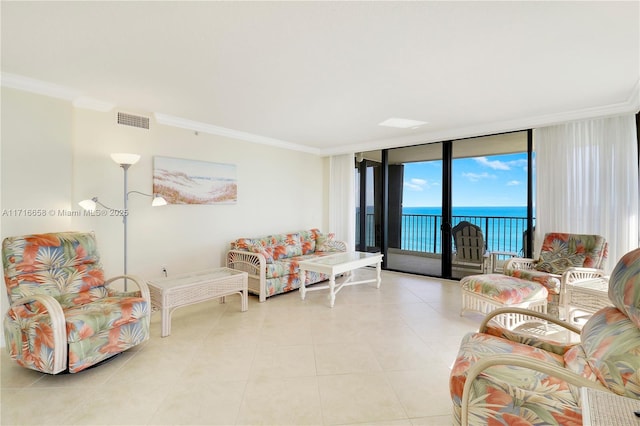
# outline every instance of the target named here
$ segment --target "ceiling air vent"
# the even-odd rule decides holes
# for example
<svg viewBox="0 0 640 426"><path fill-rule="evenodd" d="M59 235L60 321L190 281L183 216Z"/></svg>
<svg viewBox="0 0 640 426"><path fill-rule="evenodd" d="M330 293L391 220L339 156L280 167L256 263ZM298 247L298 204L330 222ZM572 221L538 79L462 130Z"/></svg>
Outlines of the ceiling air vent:
<svg viewBox="0 0 640 426"><path fill-rule="evenodd" d="M138 116L121 112L118 112L117 120L118 124L141 128L145 129L149 129L149 118L147 117Z"/></svg>

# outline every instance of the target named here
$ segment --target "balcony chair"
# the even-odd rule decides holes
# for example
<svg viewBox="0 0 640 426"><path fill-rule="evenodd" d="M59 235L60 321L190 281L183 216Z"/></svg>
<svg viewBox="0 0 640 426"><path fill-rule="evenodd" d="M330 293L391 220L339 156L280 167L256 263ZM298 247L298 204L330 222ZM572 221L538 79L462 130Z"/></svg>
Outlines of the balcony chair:
<svg viewBox="0 0 640 426"><path fill-rule="evenodd" d="M505 308L494 311L486 317L478 333L470 333L464 337L450 375L450 389L455 423L465 425L510 424L545 425L560 424L582 424L582 410L580 398L580 387L593 388L640 400L640 248L626 254L618 263L609 280L608 295L614 306L606 307L598 311L586 322L581 331L575 326L548 315L516 308ZM494 324L492 317L515 311L541 318L571 332L581 334L579 343L563 343L505 329Z"/></svg>
<svg viewBox="0 0 640 426"><path fill-rule="evenodd" d="M455 249L452 262L452 266L474 272L486 273L489 269L490 257L486 250L485 243L482 231L480 227L467 221L462 221L452 228L452 233Z"/></svg>
<svg viewBox="0 0 640 426"><path fill-rule="evenodd" d="M10 307L4 318L4 331L7 349L12 359L23 367L51 374L63 372L76 373L141 343L149 338L150 301L148 288L145 282L132 276L120 276L105 280L93 233L63 232L4 238L2 249L4 276ZM127 278L127 284L135 284L137 289L126 293L119 292L109 287L114 281Z"/></svg>
<svg viewBox="0 0 640 426"><path fill-rule="evenodd" d="M607 257L607 244L604 238L598 235L559 233L547 233L544 238L538 260L527 258L511 258L504 266L503 274L513 277L542 284L548 290L548 313L560 317L564 317L564 313L558 312L563 303L567 284L580 280L601 277L605 274L603 270Z"/></svg>

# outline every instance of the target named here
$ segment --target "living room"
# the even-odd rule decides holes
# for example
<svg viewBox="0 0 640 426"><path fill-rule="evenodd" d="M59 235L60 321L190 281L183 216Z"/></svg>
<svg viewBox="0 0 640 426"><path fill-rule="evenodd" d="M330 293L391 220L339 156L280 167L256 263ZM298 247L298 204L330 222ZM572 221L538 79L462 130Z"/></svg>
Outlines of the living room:
<svg viewBox="0 0 640 426"><path fill-rule="evenodd" d="M206 50L191 51L182 45L175 46L166 39L159 41L181 59L156 57L149 61L157 68L169 69L173 73L174 83L161 80L164 91L142 80L128 80L128 72L139 68L138 73L152 81L155 75L132 53L119 63L117 49L109 54L93 55L93 49L101 43L108 44L106 34L121 35L120 43L125 46L127 41L137 40L133 43L138 49L154 41L143 38L147 23L134 28L146 16L144 7L131 4L133 15L121 16L113 4L108 7L73 11L73 7L84 8L78 3L51 4L3 2L2 6L2 165L2 187L0 235L4 237L42 232L78 230L95 232L107 277L120 274L123 266L123 229L121 217L99 217L86 215L77 202L97 196L101 202L116 209L123 207L123 170L110 157L111 153L124 152L139 154L141 159L128 170L128 189L149 194L153 192L154 157L159 156L236 165L238 192L237 202L212 205L173 205L152 208L149 197L132 193L128 201L128 263L130 272L148 279L185 272L223 266L230 242L240 237L252 237L274 233L316 228L329 232L337 224L332 218L332 157L358 152L512 131L549 126L574 120L586 120L619 115L635 115L639 110L638 85L638 3L615 3L619 8L610 10L601 4L602 10L585 12L584 17L590 23L607 11L602 30L597 31L585 24L601 38L608 34L614 40L627 40L631 34L636 40L624 45L619 52L614 48L597 46L597 55L611 49L622 70L605 74L609 68L599 68L595 73L567 91L565 97L580 92L589 93L590 89L583 81L594 80L593 96L552 104L554 115L529 98L522 103L523 95L512 95L518 102L503 94L496 103L504 103L507 110L521 103L529 104L530 108L518 109L519 116L494 117L490 122L481 121L487 117L472 118L470 112L479 110L477 102L464 115L470 118L456 121L458 128L402 130L392 133L386 129L370 138L361 139L359 133L350 141L342 137L323 147L315 145L313 129L301 141L259 133L253 129L268 128L263 122L245 128L240 125L251 116L277 114L266 107L259 112L251 109L244 118L237 102L217 98L207 91L217 111L224 110L225 102L238 114L233 120L221 122L204 113L189 115L183 105L189 101L181 98L179 80L190 80L191 59L207 54ZM34 403L38 397L45 399L51 389L74 389L58 402L71 405L73 398L80 398L84 388L89 387L93 390L114 378L115 370L127 365L136 366L148 375L159 374L158 370L178 369L180 356L193 360L198 357L186 349L204 334L212 339L201 349L214 350L213 336L229 344L230 349L220 358L229 361L229 354L248 363L254 362L258 352L263 351L278 364L277 356L284 356L284 338L279 338L274 322L295 314L305 318L300 326L289 324L281 329L289 332L289 342L297 342L297 347L291 349L307 362L315 349L328 351L328 347L309 349L315 345L339 345L355 338L359 344L351 347L355 353L360 353L368 366L365 371L370 377L369 385L384 383L397 400L391 412L378 411L373 417L365 413L373 407L363 405L362 414L347 403L342 415L330 416L328 408L318 422L328 424L373 423L376 419L383 424L440 424L447 421L450 405L446 381L447 367L453 361L461 335L478 327L478 318L459 318L459 296L457 282L388 272L382 277L381 296L370 287L347 289L336 302L336 314L326 304L323 294L316 293L303 303L297 293L278 296L261 304L251 295L249 310L242 315L234 298L230 298L224 306L213 302L202 307L195 306L175 314L174 333L169 338L160 338L158 314L152 316L152 335L148 352L152 356L144 359L144 347L93 370L82 380L83 372L77 377L70 375L57 381L51 377L33 376L34 372L12 373L17 366L11 364L3 352L2 377L3 384L2 423L74 423L109 423L108 413L103 419L89 416L85 419L45 413L30 420L20 417L5 417L7 412L18 415L6 405L5 393L16 391L30 401L22 409L36 411ZM349 103L349 96L336 90L332 104L322 104L326 109L319 111L307 91L307 86L324 79L319 71L300 82L298 98L278 99L277 90L262 94L259 80L243 80L248 74L230 75L219 69L223 83L240 90L237 86L249 86L257 93L255 102L269 96L273 104L283 103L289 106L272 122L285 123L284 117L294 109L310 108L308 114L320 116L326 127L342 128L343 122L335 118L337 125L325 117L340 117L339 105ZM333 314L341 319L359 317L358 326L381 326L387 314L393 325L383 329L383 335L402 350L392 353L390 346L369 335L364 341L350 333L359 333L352 327L346 327L346 331L335 339L322 340L318 331L310 331L312 321L330 321ZM272 408L273 417L258 418L253 410L241 410L241 398L228 403L246 415L233 418L208 413L208 417L183 418L184 423L240 424L271 423L291 424L303 422L315 424L320 417L289 417ZM134 417L130 406L147 404L157 410L159 405L141 396L133 401L106 400L111 407L116 402L129 405L130 421L118 416L114 423L158 423L162 421L161 411L142 410L146 416ZM240 398L242 388L257 389L265 379L275 377L265 366L256 364L251 376L241 376L239 381L228 380L230 392ZM451 97L468 98L456 104L461 108L465 103L484 96L484 91L475 94L471 84L463 84L468 74L452 76L454 84L463 87ZM101 62L108 63L113 60L114 77L93 93L85 80L100 80L106 74L99 72ZM378 24L384 22L378 13L360 14L348 9L342 9L334 4L339 9L327 18L334 18L344 12L358 23L371 19ZM118 111L149 119L149 129L118 124ZM415 354L414 360L438 365L437 381L428 380L428 369L420 368L401 355L402 351ZM73 37L86 38L86 44L75 50L53 50L52 45L63 45ZM268 5L257 6L259 11L243 22L242 31L250 28L254 19L258 20L273 12ZM433 398L433 402L426 401L424 407L415 408L411 397L403 394L403 389L419 389L422 399ZM291 383L291 377L281 372L277 386L271 381L265 390L277 393ZM197 19L193 14L182 16L186 11L167 7L166 14L176 13L175 19L184 19L183 30L187 31L191 19ZM326 398L338 388L340 374L336 374L332 382L316 393ZM287 45L283 52L300 54L300 61L309 60L303 46ZM460 8L454 11L471 22L484 14L473 8L475 14L466 15L464 9L467 4L457 3ZM164 398L168 395L150 391L161 384L151 380L145 384L142 393L149 391L153 398ZM331 76L339 69L349 64L349 58L328 56L338 63L328 71ZM310 375L306 370L301 373L290 373L301 382L295 385L308 390L311 385L303 383ZM318 405L337 410L341 402L325 399ZM358 70L389 62L382 54L378 62L359 64ZM388 99L369 98L363 102L397 103L385 89ZM268 325L263 336L256 336L251 324L257 323L261 326ZM483 64L482 53L469 63L484 69L492 67ZM412 15L408 5L398 5L402 12L398 19ZM91 21L83 20L105 12L109 19ZM6 312L9 306L6 293L2 292L2 313ZM416 387L411 387L412 373L424 380ZM561 51L555 59L563 56L582 56L574 51ZM412 336L402 343L394 339L394 334L406 335ZM46 48L34 54L33 45L41 41ZM244 345L249 346L251 355L247 358L238 347ZM212 395L224 395L223 386L216 382L212 387L220 386ZM404 362L407 370L393 368L388 364ZM459 69L468 63L457 59L452 69ZM301 13L302 4L292 3L293 13ZM40 216L17 213L23 211L44 211ZM618 82L605 93L606 86L602 80ZM31 26L45 27L51 24L54 28L36 32ZM321 39L327 33L322 28L312 34ZM437 341L446 343L447 348L437 353ZM72 74L70 68L81 68L85 76ZM342 384L352 391L360 388L356 383ZM541 9L536 16L543 19L550 9ZM607 211L601 214L613 221L620 220ZM181 419L168 416L166 422L179 424ZM93 34L89 23L102 23ZM535 86L532 80L523 79L522 86ZM166 347L166 355L170 362L161 358L161 347ZM318 140L326 136L319 131L322 125L316 124ZM330 330L338 334L340 327L331 322ZM399 313L403 301L409 301L407 310ZM407 118L435 120L435 110L432 116ZM35 71L51 65L51 73ZM377 122L389 117L381 115L380 120L368 124L378 129ZM621 24L613 19L632 15ZM233 26L214 21L227 31ZM205 366L201 365L197 373L206 376ZM557 67L542 64L538 71ZM388 113L391 109L375 110L378 115ZM64 75L65 67L77 80ZM289 77L284 68L280 70L284 77L279 82ZM428 393L427 388L438 388L440 392ZM373 77L366 83L375 86L377 81ZM244 404L258 404L259 397ZM507 5L505 15L515 12ZM338 236L344 239L354 238L351 234ZM564 83L569 81L568 74L562 74ZM49 407L52 412L63 410L59 407ZM273 346L267 344L267 335L274 342ZM116 382L110 381L111 390L117 387ZM69 22L74 22L77 28L68 28ZM176 103L175 109L168 101L173 98ZM614 266L617 259L610 259L610 267ZM420 338L428 340L433 346L426 345ZM131 380L126 383L135 388L136 383ZM346 391L342 396L347 401L350 396ZM11 386L5 387L5 380L11 380ZM162 97L162 102L155 102L155 96ZM602 209L615 208L603 203ZM286 33L283 39L296 38ZM66 12L72 21L62 18ZM24 34L29 31L35 31L31 37ZM314 335L314 341L307 340L308 335ZM189 381L208 387L201 381ZM294 356L283 361L295 362ZM469 32L465 38L471 38L475 33ZM328 105L334 105L334 111L329 111ZM383 303L385 297L394 303ZM220 375L230 374L214 369ZM268 51L275 56L278 49ZM413 20L410 29L416 32ZM58 61L67 63L58 68ZM443 331L429 333L426 329ZM17 397L13 395L8 401L15 401ZM283 399L277 399L278 403L285 405ZM158 36L162 32L155 30L154 35ZM550 85L554 78L547 76ZM347 305L353 312L345 312ZM549 32L555 24L549 23ZM354 110L345 115L354 116ZM222 58L232 60L233 55ZM618 249L617 258L623 254ZM227 332L234 327L235 333ZM315 361L322 358L316 354ZM279 63L275 59L270 65ZM350 135L344 127L343 133ZM178 386L175 380L171 386ZM511 81L505 74L504 79Z"/></svg>

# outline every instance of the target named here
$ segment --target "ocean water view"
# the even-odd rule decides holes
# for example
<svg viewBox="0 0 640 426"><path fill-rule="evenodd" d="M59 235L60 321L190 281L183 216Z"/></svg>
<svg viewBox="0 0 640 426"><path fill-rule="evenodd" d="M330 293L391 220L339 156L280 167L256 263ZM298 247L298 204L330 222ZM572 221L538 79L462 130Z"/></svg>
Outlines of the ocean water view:
<svg viewBox="0 0 640 426"><path fill-rule="evenodd" d="M462 221L468 221L480 227L482 231L489 251L504 251L522 254L523 246L523 235L527 227L527 206L481 206L477 207L466 206L452 208L452 227ZM442 216L440 207L404 207L402 216L401 233L399 244L402 250L433 253L441 253L442 249L441 232ZM369 206L367 210L367 241L373 236L374 222L373 207Z"/></svg>
<svg viewBox="0 0 640 426"><path fill-rule="evenodd" d="M473 207L465 206L467 207L453 207L452 212L453 216L476 216L499 217L522 217L526 218L527 208L526 206L507 206ZM441 207L403 207L403 214L437 215L440 216L442 213ZM372 211L372 207L368 207L368 211Z"/></svg>

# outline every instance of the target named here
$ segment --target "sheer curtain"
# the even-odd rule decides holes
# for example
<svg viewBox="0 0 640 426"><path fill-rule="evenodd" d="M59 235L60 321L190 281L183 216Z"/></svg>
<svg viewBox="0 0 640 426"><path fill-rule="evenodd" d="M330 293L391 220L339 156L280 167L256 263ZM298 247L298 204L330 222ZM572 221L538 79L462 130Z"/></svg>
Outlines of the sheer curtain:
<svg viewBox="0 0 640 426"><path fill-rule="evenodd" d="M623 254L638 246L638 158L635 119L633 115L590 120L537 129L533 132L536 158L536 242L541 242L544 233L553 231L602 235L610 245L606 268L609 273Z"/></svg>
<svg viewBox="0 0 640 426"><path fill-rule="evenodd" d="M354 153L335 156L330 156L329 162L329 231L335 233L336 239L345 241L349 250L353 250L355 246L355 186Z"/></svg>

